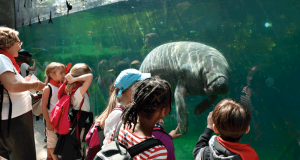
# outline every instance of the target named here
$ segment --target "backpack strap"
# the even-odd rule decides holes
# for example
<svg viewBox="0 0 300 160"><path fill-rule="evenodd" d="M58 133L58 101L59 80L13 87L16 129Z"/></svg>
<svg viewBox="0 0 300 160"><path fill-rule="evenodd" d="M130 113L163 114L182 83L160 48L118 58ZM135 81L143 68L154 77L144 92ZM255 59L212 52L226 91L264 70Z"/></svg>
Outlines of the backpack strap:
<svg viewBox="0 0 300 160"><path fill-rule="evenodd" d="M0 113L0 137L3 137L3 134L1 129L2 113L3 102L4 90L7 92L9 100L9 107L8 120L7 133L7 137L9 137L9 133L11 120L12 112L12 103L10 98L9 93L4 87L2 83L0 83L0 88L1 92L0 90L1 97L0 102L1 100Z"/></svg>
<svg viewBox="0 0 300 160"><path fill-rule="evenodd" d="M118 139L119 132L122 125L122 121L123 120L119 121L116 127L113 139L114 141L119 142Z"/></svg>
<svg viewBox="0 0 300 160"><path fill-rule="evenodd" d="M52 96L52 88L48 83L48 86L50 90L48 101L47 107L49 111L50 108L50 100Z"/></svg>
<svg viewBox="0 0 300 160"><path fill-rule="evenodd" d="M129 153L131 156L132 157L133 157L151 148L159 145L163 145L163 144L159 139L149 138L150 139L146 139L146 140L139 143L127 149Z"/></svg>
<svg viewBox="0 0 300 160"><path fill-rule="evenodd" d="M76 130L76 136L78 144L80 143L80 137L79 133L80 135L79 130L78 121L80 117L81 113L81 109L84 101L84 98L83 98L80 105L79 111L77 113L76 117L73 122L71 126L73 126L76 120L76 122L77 122L75 130ZM72 96L76 93L73 93L70 97L70 105L71 103Z"/></svg>

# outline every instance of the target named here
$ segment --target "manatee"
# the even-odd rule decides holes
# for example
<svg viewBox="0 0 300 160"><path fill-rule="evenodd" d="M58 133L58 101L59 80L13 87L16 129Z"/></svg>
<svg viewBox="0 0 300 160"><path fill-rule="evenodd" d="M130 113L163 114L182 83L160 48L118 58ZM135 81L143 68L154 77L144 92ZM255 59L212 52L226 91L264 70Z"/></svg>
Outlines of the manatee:
<svg viewBox="0 0 300 160"><path fill-rule="evenodd" d="M188 116L185 101L185 97L188 95L192 95L209 96L196 106L195 105L194 112L195 115L200 114L210 107L217 99L218 95L225 94L228 92L230 75L230 69L228 63L223 55L217 50L209 46L195 42L183 42L166 43L157 47L150 52L143 61L139 70L144 73L151 73L152 76L159 76L167 81L176 88L172 87L174 94L177 116L177 120L180 125L180 130L184 135L188 129Z"/></svg>

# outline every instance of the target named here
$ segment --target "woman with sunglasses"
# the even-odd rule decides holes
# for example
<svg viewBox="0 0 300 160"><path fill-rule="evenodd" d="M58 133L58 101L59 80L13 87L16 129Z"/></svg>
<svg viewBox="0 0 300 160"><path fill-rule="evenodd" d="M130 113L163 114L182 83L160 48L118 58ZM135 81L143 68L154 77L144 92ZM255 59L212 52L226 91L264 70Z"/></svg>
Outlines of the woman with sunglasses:
<svg viewBox="0 0 300 160"><path fill-rule="evenodd" d="M32 111L32 104L30 95L28 90L34 89L38 91L42 90L44 88L45 84L39 81L35 82L29 82L30 77L23 78L20 74L20 69L16 62L14 57L18 57L18 52L21 48L22 43L18 37L19 32L7 27L0 27L0 96L0 144L0 156L7 159L16 160L22 160L26 159L31 160L35 160L36 156L34 136L33 126Z"/></svg>

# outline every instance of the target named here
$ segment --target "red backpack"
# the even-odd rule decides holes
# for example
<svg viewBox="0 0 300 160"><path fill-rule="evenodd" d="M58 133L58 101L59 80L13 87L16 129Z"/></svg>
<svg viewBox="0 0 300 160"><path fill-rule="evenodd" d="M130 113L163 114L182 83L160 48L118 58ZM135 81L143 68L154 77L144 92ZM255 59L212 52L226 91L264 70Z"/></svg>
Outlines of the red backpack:
<svg viewBox="0 0 300 160"><path fill-rule="evenodd" d="M73 125L76 120L78 121L79 117L80 117L81 109L84 99L84 97L80 105L80 107L79 111L76 116L76 117L72 123L69 116L69 111L71 103L71 100L75 92L70 95L62 95L63 91L64 92L67 82L65 81L60 87L58 93L58 97L59 101L57 102L55 106L51 112L50 117L50 123L56 131L58 134L63 135L68 134L72 128Z"/></svg>

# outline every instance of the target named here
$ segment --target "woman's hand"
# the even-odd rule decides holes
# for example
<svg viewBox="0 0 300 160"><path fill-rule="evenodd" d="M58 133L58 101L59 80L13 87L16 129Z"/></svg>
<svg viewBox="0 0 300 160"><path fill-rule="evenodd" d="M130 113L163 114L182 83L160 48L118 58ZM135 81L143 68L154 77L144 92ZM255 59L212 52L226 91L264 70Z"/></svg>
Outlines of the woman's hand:
<svg viewBox="0 0 300 160"><path fill-rule="evenodd" d="M32 75L29 75L24 78L25 80L25 82L29 82L31 78Z"/></svg>
<svg viewBox="0 0 300 160"><path fill-rule="evenodd" d="M71 84L75 82L75 78L69 73L65 76L65 79L69 82L67 83Z"/></svg>
<svg viewBox="0 0 300 160"><path fill-rule="evenodd" d="M173 139L180 137L182 134L180 134L179 135L178 130L180 126L180 125L179 123L176 129L171 131L169 134L172 138Z"/></svg>
<svg viewBox="0 0 300 160"><path fill-rule="evenodd" d="M35 82L36 84L34 89L38 91L44 90L42 89L45 87L45 83L41 82L42 81L39 81Z"/></svg>

